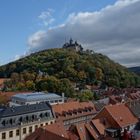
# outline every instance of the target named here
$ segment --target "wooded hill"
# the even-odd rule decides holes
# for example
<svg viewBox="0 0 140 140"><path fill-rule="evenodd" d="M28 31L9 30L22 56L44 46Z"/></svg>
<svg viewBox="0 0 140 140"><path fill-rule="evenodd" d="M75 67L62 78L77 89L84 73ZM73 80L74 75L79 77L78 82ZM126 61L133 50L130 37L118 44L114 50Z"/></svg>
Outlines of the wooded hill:
<svg viewBox="0 0 140 140"><path fill-rule="evenodd" d="M83 86L87 84L89 85L103 83L107 84L108 86L119 87L132 87L130 86L136 87L140 85L140 78L136 74L132 73L126 68L115 62L109 59L108 57L98 53L92 53L89 51L82 51L78 52L64 48L58 48L54 49L51 49L38 52L16 61L0 67L0 77L11 78L11 82L8 82L5 87L6 89L23 90L45 90L53 92L62 92L68 90L72 90L70 85L74 83L81 84Z"/></svg>

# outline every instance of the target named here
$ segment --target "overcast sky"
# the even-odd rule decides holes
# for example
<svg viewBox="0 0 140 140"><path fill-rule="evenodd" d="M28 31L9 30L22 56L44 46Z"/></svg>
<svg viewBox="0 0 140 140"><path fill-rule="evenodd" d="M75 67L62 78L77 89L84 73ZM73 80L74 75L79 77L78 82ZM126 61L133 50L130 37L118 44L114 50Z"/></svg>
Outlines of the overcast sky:
<svg viewBox="0 0 140 140"><path fill-rule="evenodd" d="M18 34L25 38L21 41L18 40L18 36L16 36L17 40L19 47L24 45L26 47L17 48L21 51L16 51L12 45L11 48L11 52L13 48L15 50L13 54L13 59L17 59L22 55L45 49L52 48L62 47L63 43L71 37L76 40L82 44L84 48L92 49L97 52L102 53L109 56L113 60L122 64L128 67L133 66L140 66L140 20L140 0L120 0L116 1L110 0L106 0L106 2L102 2L101 0L95 0L95 2L91 2L91 0L87 1L83 0L77 0L77 3L73 0L69 0L66 2L61 4L61 5L58 9L58 5L54 5L48 1L48 7L44 8L40 7L40 14L38 8L38 16L36 12L36 20L31 21L33 22L27 21L30 23L28 26L31 28L25 32ZM12 60L12 54L10 59L10 57L4 61L1 60L6 58L0 56L0 62L4 63ZM30 0L29 1L35 2L38 0ZM1 52L0 48L0 53L7 53L5 52ZM14 40L16 45L16 38L15 40ZM64 0L59 0L62 2ZM36 21L36 26L34 21ZM12 25L10 25L12 29ZM32 23L32 26L30 25ZM8 37L7 40L8 43Z"/></svg>

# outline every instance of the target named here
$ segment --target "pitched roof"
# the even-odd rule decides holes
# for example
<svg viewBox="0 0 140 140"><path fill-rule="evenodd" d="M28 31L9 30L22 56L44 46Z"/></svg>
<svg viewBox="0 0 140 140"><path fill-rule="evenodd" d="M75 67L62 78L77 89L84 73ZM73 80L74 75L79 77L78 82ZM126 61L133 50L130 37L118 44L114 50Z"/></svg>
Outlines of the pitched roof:
<svg viewBox="0 0 140 140"><path fill-rule="evenodd" d="M90 140L90 138L88 134L87 135L87 131L84 123L79 123L81 124L77 124L76 127L77 132L79 136L80 140Z"/></svg>
<svg viewBox="0 0 140 140"><path fill-rule="evenodd" d="M111 116L114 120L120 127L124 127L128 125L134 124L138 122L138 119L136 117L125 104L117 104L115 105L109 105L104 108Z"/></svg>
<svg viewBox="0 0 140 140"><path fill-rule="evenodd" d="M131 101L128 103L127 104L132 112L139 118L140 118L140 100L135 100L137 101Z"/></svg>
<svg viewBox="0 0 140 140"><path fill-rule="evenodd" d="M19 92L0 92L0 94L5 96L7 99L8 100L10 100L12 96L17 95L15 94L19 94ZM20 92L20 94L26 93L27 94L30 92Z"/></svg>
<svg viewBox="0 0 140 140"><path fill-rule="evenodd" d="M52 107L54 111L55 112L60 113L60 114L65 111L68 112L69 110L73 110L81 108L90 107L91 107L96 111L93 103L91 102L85 102L71 101L73 102L68 102L61 104L53 105Z"/></svg>
<svg viewBox="0 0 140 140"><path fill-rule="evenodd" d="M67 138L69 138L66 131L62 122L58 122L60 123L57 123L49 125L46 126L45 129L46 130L50 132L54 133L59 136L62 137L69 139Z"/></svg>
<svg viewBox="0 0 140 140"><path fill-rule="evenodd" d="M68 130L67 133L69 137L70 140L79 140L79 137L73 132Z"/></svg>
<svg viewBox="0 0 140 140"><path fill-rule="evenodd" d="M11 79L5 78L0 78L0 85L1 85L6 81Z"/></svg>
<svg viewBox="0 0 140 140"><path fill-rule="evenodd" d="M90 122L86 123L82 123L78 124L75 125L77 132L77 133L79 136L80 140L86 140L95 139L96 140L100 138L98 137L100 137L98 133Z"/></svg>
<svg viewBox="0 0 140 140"><path fill-rule="evenodd" d="M44 129L45 128L38 128L35 132L25 138L25 140L47 140L45 139L50 140L68 140L68 139L62 136L56 135L56 134Z"/></svg>
<svg viewBox="0 0 140 140"><path fill-rule="evenodd" d="M60 123L57 123L45 126L46 127L42 127L38 129L33 133L26 138L25 140L36 140L34 139L41 140L47 140L45 139L50 140L69 140L69 135L67 133L67 131L66 131L62 122L58 122ZM76 139L71 139L74 140L78 140Z"/></svg>
<svg viewBox="0 0 140 140"><path fill-rule="evenodd" d="M20 106L10 107L6 107L0 108L0 118L7 117L11 117L13 116L25 114L35 112L46 110L51 110L51 108L49 104L47 103L40 103L38 104L26 105Z"/></svg>
<svg viewBox="0 0 140 140"><path fill-rule="evenodd" d="M92 122L93 124L100 134L100 135L104 135L104 132L106 128L110 127L110 125L108 121L104 118L99 118L101 119L93 119Z"/></svg>
<svg viewBox="0 0 140 140"><path fill-rule="evenodd" d="M95 127L94 129L90 123L86 123L85 126L88 131L95 140L99 138L100 137L98 133L95 129Z"/></svg>

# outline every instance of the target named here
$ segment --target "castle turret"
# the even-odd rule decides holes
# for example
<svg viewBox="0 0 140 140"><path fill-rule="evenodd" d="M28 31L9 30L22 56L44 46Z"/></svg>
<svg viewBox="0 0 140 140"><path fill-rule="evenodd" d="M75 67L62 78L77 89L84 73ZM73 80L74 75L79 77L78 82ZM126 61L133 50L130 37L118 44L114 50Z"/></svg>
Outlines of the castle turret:
<svg viewBox="0 0 140 140"><path fill-rule="evenodd" d="M71 40L70 38L69 43L66 42L63 46L63 48L72 50L78 52L82 52L83 50L82 46L81 45L76 42L78 41L73 42L72 38Z"/></svg>

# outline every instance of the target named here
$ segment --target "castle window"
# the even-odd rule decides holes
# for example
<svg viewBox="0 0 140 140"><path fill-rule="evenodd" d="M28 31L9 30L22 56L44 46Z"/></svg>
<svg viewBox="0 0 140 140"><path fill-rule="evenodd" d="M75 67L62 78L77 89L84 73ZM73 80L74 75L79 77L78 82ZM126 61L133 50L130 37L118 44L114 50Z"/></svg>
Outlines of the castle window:
<svg viewBox="0 0 140 140"><path fill-rule="evenodd" d="M6 132L2 133L2 140L6 139L6 133L4 133Z"/></svg>
<svg viewBox="0 0 140 140"><path fill-rule="evenodd" d="M19 129L17 129L16 132L16 136L19 136Z"/></svg>
<svg viewBox="0 0 140 140"><path fill-rule="evenodd" d="M29 133L32 133L32 126L30 126L29 129Z"/></svg>
<svg viewBox="0 0 140 140"><path fill-rule="evenodd" d="M39 128L38 127L38 125L35 125L35 129Z"/></svg>
<svg viewBox="0 0 140 140"><path fill-rule="evenodd" d="M26 128L23 128L23 134L26 134Z"/></svg>
<svg viewBox="0 0 140 140"><path fill-rule="evenodd" d="M10 130L9 135L10 138L13 137L13 131L11 131Z"/></svg>

